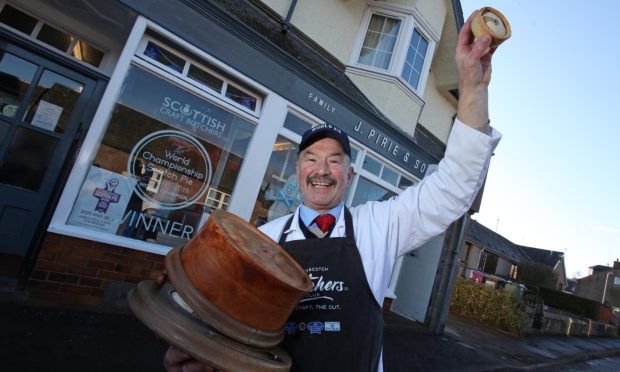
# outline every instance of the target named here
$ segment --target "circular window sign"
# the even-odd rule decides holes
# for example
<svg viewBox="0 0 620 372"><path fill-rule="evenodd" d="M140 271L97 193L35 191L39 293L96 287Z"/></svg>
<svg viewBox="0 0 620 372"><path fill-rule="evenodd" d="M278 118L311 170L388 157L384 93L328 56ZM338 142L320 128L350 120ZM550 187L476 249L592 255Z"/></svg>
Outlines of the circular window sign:
<svg viewBox="0 0 620 372"><path fill-rule="evenodd" d="M141 139L134 147L130 153L127 165L128 173L133 181L134 190L138 196L147 202L155 204L157 208L174 210L184 208L198 202L204 195L207 190L211 180L211 162L207 152L203 145L193 137L183 132L174 130L162 130L150 134Z"/></svg>

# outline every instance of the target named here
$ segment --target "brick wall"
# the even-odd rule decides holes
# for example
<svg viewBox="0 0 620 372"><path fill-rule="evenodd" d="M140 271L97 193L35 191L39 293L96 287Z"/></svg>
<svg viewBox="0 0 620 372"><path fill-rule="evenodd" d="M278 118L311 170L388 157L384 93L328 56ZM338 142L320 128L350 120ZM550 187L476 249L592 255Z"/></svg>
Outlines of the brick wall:
<svg viewBox="0 0 620 372"><path fill-rule="evenodd" d="M48 233L37 259L35 266L28 283L28 296L31 300L40 301L52 304L71 304L96 306L101 305L106 292L114 282L136 283L148 279L154 279L164 268L164 256L117 246L61 235Z"/></svg>

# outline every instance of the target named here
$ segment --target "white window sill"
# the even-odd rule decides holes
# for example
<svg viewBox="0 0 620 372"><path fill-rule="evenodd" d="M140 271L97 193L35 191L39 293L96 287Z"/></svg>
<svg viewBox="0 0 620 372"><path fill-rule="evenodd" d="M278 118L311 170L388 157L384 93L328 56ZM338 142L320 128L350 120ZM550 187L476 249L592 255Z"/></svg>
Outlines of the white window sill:
<svg viewBox="0 0 620 372"><path fill-rule="evenodd" d="M161 255L166 255L172 248L167 246L123 237L95 231L80 227L68 225L51 223L48 228L49 233L50 232L74 237L112 245L127 248L138 250Z"/></svg>

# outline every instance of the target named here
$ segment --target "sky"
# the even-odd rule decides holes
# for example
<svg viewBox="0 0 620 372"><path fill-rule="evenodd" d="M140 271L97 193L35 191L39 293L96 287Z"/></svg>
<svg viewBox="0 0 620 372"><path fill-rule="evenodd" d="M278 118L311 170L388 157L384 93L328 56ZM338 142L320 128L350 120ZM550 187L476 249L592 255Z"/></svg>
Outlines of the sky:
<svg viewBox="0 0 620 372"><path fill-rule="evenodd" d="M474 214L474 219L516 244L564 252L567 277L577 278L589 275L589 266L610 265L620 257L620 125L618 121L620 98L620 31L616 21L620 13L620 1L612 0L581 1L571 0L501 0L491 1L461 0L465 20L476 9L490 5L504 14L512 27L512 37L499 46L493 57L493 73L489 92L491 124L502 133L503 137L492 159L482 201L480 213Z"/></svg>

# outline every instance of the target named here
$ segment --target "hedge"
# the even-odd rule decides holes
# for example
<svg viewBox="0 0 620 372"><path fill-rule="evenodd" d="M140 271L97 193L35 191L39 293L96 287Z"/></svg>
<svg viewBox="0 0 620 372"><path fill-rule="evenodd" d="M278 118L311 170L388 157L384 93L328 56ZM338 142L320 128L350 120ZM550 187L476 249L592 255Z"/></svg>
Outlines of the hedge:
<svg viewBox="0 0 620 372"><path fill-rule="evenodd" d="M480 322L514 334L520 334L524 326L525 318L525 306L522 300L516 297L512 293L502 290L498 290L490 288L484 285L474 283L463 278L458 278L453 293L451 303L451 311L457 314L480 321Z"/></svg>

